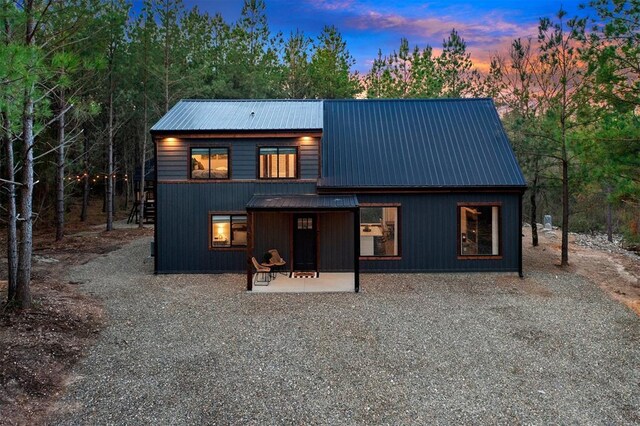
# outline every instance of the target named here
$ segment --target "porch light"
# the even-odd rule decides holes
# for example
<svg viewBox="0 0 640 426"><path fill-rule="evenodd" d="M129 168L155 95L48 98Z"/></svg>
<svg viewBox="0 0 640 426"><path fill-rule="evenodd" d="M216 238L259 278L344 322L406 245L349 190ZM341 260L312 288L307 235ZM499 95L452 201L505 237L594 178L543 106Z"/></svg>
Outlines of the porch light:
<svg viewBox="0 0 640 426"><path fill-rule="evenodd" d="M308 136L305 136L300 138L300 141L302 145L309 145L313 143L313 138Z"/></svg>

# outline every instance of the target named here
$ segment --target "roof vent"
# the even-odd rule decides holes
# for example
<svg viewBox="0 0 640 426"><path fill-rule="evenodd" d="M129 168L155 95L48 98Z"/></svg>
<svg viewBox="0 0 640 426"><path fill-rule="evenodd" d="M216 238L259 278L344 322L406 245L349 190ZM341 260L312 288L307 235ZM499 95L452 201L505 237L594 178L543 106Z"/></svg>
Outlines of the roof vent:
<svg viewBox="0 0 640 426"><path fill-rule="evenodd" d="M255 116L255 112L253 111L251 111L250 116L253 117Z"/></svg>

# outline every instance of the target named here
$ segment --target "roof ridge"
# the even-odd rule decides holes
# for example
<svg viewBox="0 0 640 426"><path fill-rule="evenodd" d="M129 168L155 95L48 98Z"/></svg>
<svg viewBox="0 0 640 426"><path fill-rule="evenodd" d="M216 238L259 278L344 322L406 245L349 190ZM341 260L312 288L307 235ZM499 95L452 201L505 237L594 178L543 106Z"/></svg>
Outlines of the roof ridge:
<svg viewBox="0 0 640 426"><path fill-rule="evenodd" d="M231 102L235 103L244 102L315 102L319 103L324 101L321 99L190 99L182 99L178 102Z"/></svg>
<svg viewBox="0 0 640 426"><path fill-rule="evenodd" d="M438 102L481 101L494 100L490 97L475 97L473 98L382 98L352 99L348 98L342 99L215 99L209 98L193 99L187 98L179 100L179 102L228 102L232 103L247 102L309 102L314 103L327 102L331 103L332 102Z"/></svg>
<svg viewBox="0 0 640 426"><path fill-rule="evenodd" d="M329 103L334 102L447 102L470 101L492 101L494 98L486 97L476 97L472 98L382 98L360 99L325 99L324 101Z"/></svg>

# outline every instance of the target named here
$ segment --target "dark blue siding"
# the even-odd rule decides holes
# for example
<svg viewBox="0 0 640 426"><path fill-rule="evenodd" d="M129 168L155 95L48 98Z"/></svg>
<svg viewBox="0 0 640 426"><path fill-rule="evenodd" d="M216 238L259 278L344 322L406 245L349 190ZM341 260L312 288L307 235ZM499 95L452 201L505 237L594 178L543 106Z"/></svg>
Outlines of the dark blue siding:
<svg viewBox="0 0 640 426"><path fill-rule="evenodd" d="M254 226L255 235L254 255L258 261L261 261L264 254L271 249L277 249L282 257L286 260L291 260L290 249L290 231L291 225L289 215L284 213L265 212L255 213Z"/></svg>
<svg viewBox="0 0 640 426"><path fill-rule="evenodd" d="M386 194L382 195L358 194L359 203L401 203L401 260L361 260L361 271L409 272L426 271L434 272L477 271L518 271L518 249L520 226L518 214L519 193L434 193L430 194ZM502 259L459 260L457 254L457 211L459 202L501 202L501 247Z"/></svg>
<svg viewBox="0 0 640 426"><path fill-rule="evenodd" d="M254 194L302 194L315 192L315 184L305 183L264 183L260 182L234 183L189 183L171 184L159 182L157 188L157 216L156 220L158 252L157 267L159 273L184 272L211 272L242 271L246 264L246 251L224 251L208 249L208 212L213 211L233 211L244 212L246 204Z"/></svg>
<svg viewBox="0 0 640 426"><path fill-rule="evenodd" d="M298 146L300 171L299 175L300 179L317 179L319 170L319 138L307 138L303 139L289 138L240 139L230 138L228 139L183 139L166 142L161 139L157 142L158 167L158 181L175 181L188 180L189 176L189 146L229 146L231 153L231 180L252 180L257 178L257 146Z"/></svg>
<svg viewBox="0 0 640 426"><path fill-rule="evenodd" d="M326 213L320 214L318 219L320 248L319 270L327 272L338 272L353 271L354 266L353 241L353 213L349 212L337 212L335 213Z"/></svg>
<svg viewBox="0 0 640 426"><path fill-rule="evenodd" d="M169 181L184 180L188 178L188 158L189 154L187 145L181 141L172 143L157 143L157 179L160 181Z"/></svg>
<svg viewBox="0 0 640 426"><path fill-rule="evenodd" d="M359 203L401 203L400 222L401 260L361 260L361 271L398 272L517 271L520 224L518 214L519 193L432 193L428 194L358 194ZM208 249L208 211L234 211L243 212L246 204L253 194L292 194L314 193L314 184L249 183L218 184L158 184L158 272L208 272L243 271L246 266L246 251L212 251ZM501 259L489 260L459 260L457 255L458 207L459 202L501 202ZM353 269L353 218L350 212L319 213L320 271L348 271ZM288 213L257 212L255 216L255 245L254 254L258 258L270 248L278 248L284 257L290 259L290 221Z"/></svg>
<svg viewBox="0 0 640 426"><path fill-rule="evenodd" d="M256 160L256 145L255 143L240 141L234 141L232 147L231 161L232 179L236 180L239 179L256 179Z"/></svg>

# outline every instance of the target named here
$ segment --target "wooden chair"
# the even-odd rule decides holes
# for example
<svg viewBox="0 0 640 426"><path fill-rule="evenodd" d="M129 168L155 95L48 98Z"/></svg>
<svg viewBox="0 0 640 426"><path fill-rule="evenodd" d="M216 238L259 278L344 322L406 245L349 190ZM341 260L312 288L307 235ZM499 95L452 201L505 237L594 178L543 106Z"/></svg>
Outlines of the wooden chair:
<svg viewBox="0 0 640 426"><path fill-rule="evenodd" d="M277 249L271 249L267 251L272 255L270 262L274 267L282 268L286 265L286 261L281 257ZM287 275L286 271L282 270L278 271L283 275Z"/></svg>
<svg viewBox="0 0 640 426"><path fill-rule="evenodd" d="M271 278L271 270L269 267L263 266L259 264L255 257L252 257L251 261L255 269L256 273L254 280L254 285L266 286L270 284ZM259 279L261 273L262 275L262 280Z"/></svg>

